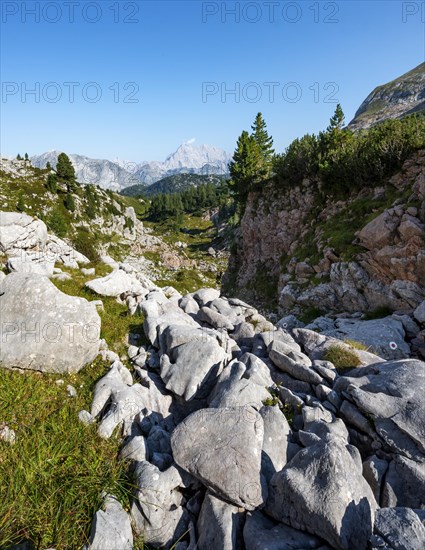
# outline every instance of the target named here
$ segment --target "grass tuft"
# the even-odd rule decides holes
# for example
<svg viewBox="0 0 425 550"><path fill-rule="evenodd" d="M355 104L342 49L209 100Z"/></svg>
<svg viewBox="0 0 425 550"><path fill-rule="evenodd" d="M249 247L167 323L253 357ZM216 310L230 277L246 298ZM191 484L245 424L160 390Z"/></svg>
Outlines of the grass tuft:
<svg viewBox="0 0 425 550"><path fill-rule="evenodd" d="M335 368L344 370L345 369L351 369L360 366L361 362L359 356L353 351L347 349L340 345L336 344L331 346L325 351L324 359L333 363Z"/></svg>

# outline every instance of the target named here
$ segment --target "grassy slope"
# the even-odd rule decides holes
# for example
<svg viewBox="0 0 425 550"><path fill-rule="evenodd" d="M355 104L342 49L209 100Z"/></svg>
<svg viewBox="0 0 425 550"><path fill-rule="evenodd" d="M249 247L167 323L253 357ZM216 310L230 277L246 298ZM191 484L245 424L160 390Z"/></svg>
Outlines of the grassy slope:
<svg viewBox="0 0 425 550"><path fill-rule="evenodd" d="M87 540L92 517L101 504L102 491L111 491L128 508L131 488L126 472L126 465L116 459L121 444L117 434L106 442L98 437L95 426L85 426L78 421L78 412L82 409L89 410L95 382L108 371L109 365L98 358L95 362L73 375L44 375L29 372L23 373L0 369L0 424L5 424L16 431L16 443L12 446L0 440L0 548L25 540L31 540L36 548L80 549ZM101 336L105 338L110 348L122 355L126 352L129 332L139 334L139 344L145 343L142 328L143 318L139 316L127 316L127 306L118 304L114 299L103 297L105 311L101 312L102 324ZM80 271L68 269L73 281L54 281L57 287L68 294L81 296L90 300L99 298L83 286L91 277L84 277ZM69 383L77 389L77 398L68 397L66 387ZM110 269L103 264L95 266L98 275L106 274ZM59 379L64 380L62 385L54 383Z"/></svg>
<svg viewBox="0 0 425 550"><path fill-rule="evenodd" d="M118 436L105 441L98 437L94 426L84 426L78 420L78 411L90 408L94 385L110 366L99 359L74 375L43 375L29 372L23 373L0 369L0 425L7 425L16 432L16 445L0 442L0 549L28 539L37 548L44 549L53 545L57 550L80 549L87 540L93 515L101 505L102 491L111 491L128 509L130 486L126 473L126 465L117 461L120 444ZM46 212L57 208L69 226L75 220L75 216L63 207L63 193L55 195L48 192L45 186L46 170L30 169L15 179L0 171L1 210L15 211L18 203L24 203L24 212L47 219ZM139 335L139 344L145 343L142 328L143 318L139 316L127 316L127 308L112 298L102 297L105 311L100 313L102 321L101 337L105 338L110 348L122 356L126 354L129 333ZM205 252L217 234L211 222L185 215L182 232L144 222L169 245L179 241L189 244L184 251L189 258L220 264L220 260L205 256ZM198 270L181 270L174 272L163 268L158 284L172 284L180 291L191 291L201 286L216 285L216 274L207 272L202 277ZM63 292L91 300L100 298L83 286L91 277L83 276L80 270L61 268L72 275L72 281L52 281ZM146 208L140 201L131 197L113 196L123 206L133 206L141 218ZM125 256L127 248L121 244L119 236L113 236L111 250L112 256ZM111 270L106 264L93 263L97 276L103 276ZM68 397L66 387L69 383L77 389L77 398ZM82 210L80 221L91 224ZM108 200L107 195L99 189L100 200ZM158 260L160 252L151 252L152 259ZM143 541L138 541L134 548L143 548ZM60 386L54 382L59 379L64 381Z"/></svg>

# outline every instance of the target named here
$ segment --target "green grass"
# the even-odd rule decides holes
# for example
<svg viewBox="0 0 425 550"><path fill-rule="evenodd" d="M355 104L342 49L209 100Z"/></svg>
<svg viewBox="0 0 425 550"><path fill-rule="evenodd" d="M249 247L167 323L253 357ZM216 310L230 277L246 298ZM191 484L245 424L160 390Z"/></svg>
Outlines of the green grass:
<svg viewBox="0 0 425 550"><path fill-rule="evenodd" d="M370 347L367 346L362 343L355 340L347 339L346 340L345 338L344 343L350 346L355 349L363 351L369 351Z"/></svg>
<svg viewBox="0 0 425 550"><path fill-rule="evenodd" d="M142 251L143 256L154 263L158 274L151 277L154 282L160 286L171 285L183 294L194 291L204 286L219 287L221 282L218 274L227 271L227 258L214 258L206 253L208 249L214 242L217 237L216 227L210 220L206 220L199 216L191 215L184 215L182 223L178 229L166 222L154 223L144 218L143 222L146 227L152 229L154 234L158 236L166 243L174 247L178 241L188 244L186 248L177 249L180 257L205 264L207 271L193 268L182 268L176 271L157 264L161 261L161 254L159 250ZM217 271L208 271L209 266L215 267Z"/></svg>
<svg viewBox="0 0 425 550"><path fill-rule="evenodd" d="M108 366L99 359L76 374L59 376L27 372L22 374L18 372L0 369L0 421L16 431L16 444L0 443L0 549L25 540L32 542L35 548L43 549L54 546L58 550L79 550L87 540L93 515L102 504L101 495L103 491L111 492L127 507L131 488L126 476L125 465L117 461L120 440L115 437L105 441L98 437L95 426L86 426L79 422L77 415L80 410L90 408L94 383L107 371ZM73 398L67 397L66 384L72 384L77 390L77 396ZM60 377L65 383L59 386L54 382Z"/></svg>
<svg viewBox="0 0 425 550"><path fill-rule="evenodd" d="M127 508L131 489L124 464L116 461L120 443L118 436L105 441L97 436L96 426L85 426L78 421L78 411L90 408L95 382L107 372L109 365L98 359L75 375L50 375L28 372L22 373L0 369L0 424L5 423L17 433L14 447L0 441L0 549L27 539L37 548L44 549L52 545L58 550L80 549L87 540L93 515L102 504L101 495L103 491L112 492ZM139 334L139 345L146 342L143 332L143 316L128 316L126 305L119 304L114 298L97 296L83 285L94 277L82 275L80 270L62 268L72 276L72 280L63 281L53 280L54 284L63 292L90 300L102 298L105 311L100 313L102 321L101 337L105 338L110 348L120 354L126 353L129 332ZM111 268L101 263L90 265L96 268L96 277L109 273ZM67 383L77 388L77 398L68 398L66 390ZM54 383L59 378L65 381L60 387ZM134 548L146 548L141 541Z"/></svg>
<svg viewBox="0 0 425 550"><path fill-rule="evenodd" d="M324 359L333 363L336 369L342 370L355 368L361 365L361 361L357 354L353 351L347 349L340 345L336 344L330 346L326 351L324 355Z"/></svg>

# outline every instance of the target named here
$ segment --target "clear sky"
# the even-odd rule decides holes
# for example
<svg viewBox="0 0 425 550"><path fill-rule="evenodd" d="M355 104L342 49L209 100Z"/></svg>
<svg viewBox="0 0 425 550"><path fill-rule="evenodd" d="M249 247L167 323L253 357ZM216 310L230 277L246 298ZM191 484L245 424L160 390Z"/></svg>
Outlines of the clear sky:
<svg viewBox="0 0 425 550"><path fill-rule="evenodd" d="M258 110L263 113L278 151L283 150L294 137L323 129L334 111L336 99L340 102L349 122L362 101L373 88L402 74L425 60L425 2L387 1L329 1L265 2L141 1L1 1L1 73L2 87L1 110L1 151L4 155L37 154L54 149L100 158L135 160L162 160L183 142L191 139L233 151L237 137L244 128L248 130Z"/></svg>

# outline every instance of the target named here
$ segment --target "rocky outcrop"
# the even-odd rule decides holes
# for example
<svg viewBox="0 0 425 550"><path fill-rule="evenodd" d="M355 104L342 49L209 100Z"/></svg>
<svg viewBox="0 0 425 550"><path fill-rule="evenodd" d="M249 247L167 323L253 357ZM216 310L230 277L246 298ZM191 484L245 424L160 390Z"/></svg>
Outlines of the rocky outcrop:
<svg viewBox="0 0 425 550"><path fill-rule="evenodd" d="M408 114L425 110L425 63L423 63L400 77L386 84L377 87L362 103L356 113L354 119L349 123L349 128L353 130L365 129L383 120L390 118L399 118Z"/></svg>
<svg viewBox="0 0 425 550"><path fill-rule="evenodd" d="M34 218L26 214L14 212L0 212L0 251L7 254L22 250L41 250L45 247L47 240L47 228L43 221Z"/></svg>
<svg viewBox="0 0 425 550"><path fill-rule="evenodd" d="M368 312L384 308L395 310L412 311L425 299L425 184L425 151L419 151L405 162L401 171L388 180L384 186L374 191L364 191L343 201L332 202L323 207L319 200L320 182L305 181L301 186L278 192L272 184L268 184L261 193L250 193L237 238L238 244L230 259L229 268L223 281L223 290L236 292L243 298L261 303L279 305L282 314L299 313L306 308L338 312ZM336 217L343 211L350 220L350 210L360 201L371 204L364 207L366 215L373 218L356 232L353 228L350 258L343 247L337 255L332 247L332 232L346 231ZM388 195L395 192L406 198L396 200L392 207L382 207ZM331 236L325 238L324 227Z"/></svg>
<svg viewBox="0 0 425 550"><path fill-rule="evenodd" d="M0 252L6 255L7 259L6 266L9 272L32 273L45 275L51 277L54 271L55 263L60 263L67 267L78 269L80 265L88 264L90 260L67 243L54 235L48 234L46 225L43 221L22 213L1 211L0 216Z"/></svg>
<svg viewBox="0 0 425 550"><path fill-rule="evenodd" d="M100 320L95 305L82 298L69 296L61 292L43 275L23 273L11 273L4 278L0 285L1 331L0 363L3 367L35 370L43 372L75 372L94 360L99 350Z"/></svg>
<svg viewBox="0 0 425 550"><path fill-rule="evenodd" d="M152 547L251 549L272 548L294 550L332 548L337 550L421 547L425 535L419 515L424 507L425 426L422 391L425 363L411 359L388 361L367 351L355 350L361 361L356 369L345 363L338 367L323 359L324 350L336 341L351 351L355 349L332 337L302 328L286 329L255 322L260 316L247 303L222 297L213 289L204 289L183 297L168 289L149 291L140 302L149 348L129 347L128 354L134 370L127 369L112 352L104 350L103 355L113 361L109 371L96 385L91 413L81 411L80 420L87 423L99 422L99 434L106 439L117 433L124 438L120 456L129 461L135 489L130 507L135 533ZM255 325L253 334L244 333L241 347L232 337L240 323ZM226 316L229 326L217 328L217 317L198 315L205 308Z"/></svg>

